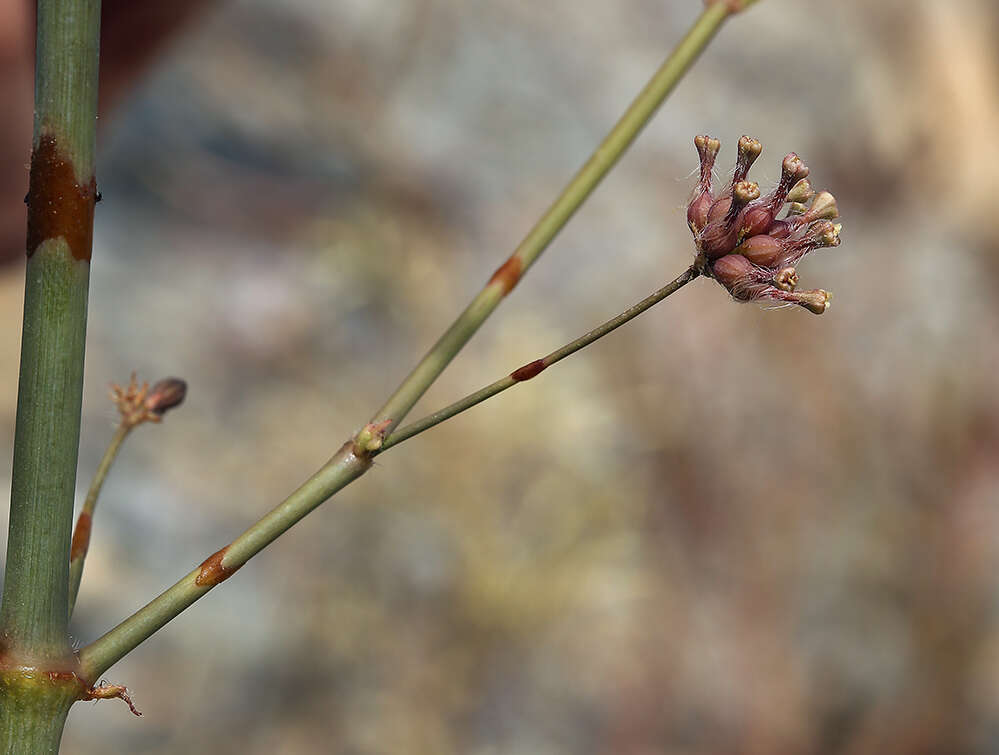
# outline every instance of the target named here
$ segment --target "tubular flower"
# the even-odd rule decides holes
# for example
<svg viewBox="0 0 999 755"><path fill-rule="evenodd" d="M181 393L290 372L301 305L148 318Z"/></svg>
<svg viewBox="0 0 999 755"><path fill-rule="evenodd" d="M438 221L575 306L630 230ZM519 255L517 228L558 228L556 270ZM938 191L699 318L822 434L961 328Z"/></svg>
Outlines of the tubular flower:
<svg viewBox="0 0 999 755"><path fill-rule="evenodd" d="M817 248L839 246L841 225L831 222L839 216L835 198L827 191L815 192L808 180L809 169L794 152L783 159L780 181L771 193L761 197L758 185L746 179L750 168L763 149L760 142L746 135L739 139L736 166L731 180L717 195L712 192L712 172L721 142L704 134L693 139L700 159L699 180L687 207L687 220L695 241L701 270L724 286L736 300L745 301L765 299L799 305L816 314L822 314L829 306L830 294L823 290L796 291L798 276L794 267L805 254Z"/></svg>

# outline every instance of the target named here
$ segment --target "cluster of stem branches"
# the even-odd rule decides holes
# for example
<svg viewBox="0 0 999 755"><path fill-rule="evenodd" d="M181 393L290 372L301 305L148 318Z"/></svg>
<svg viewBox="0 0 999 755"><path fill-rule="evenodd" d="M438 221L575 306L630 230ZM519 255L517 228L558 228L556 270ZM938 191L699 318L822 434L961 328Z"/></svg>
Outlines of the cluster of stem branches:
<svg viewBox="0 0 999 755"><path fill-rule="evenodd" d="M698 273L693 267L630 309L565 346L437 412L403 427L399 427L414 405L513 288L624 153L728 17L738 10L728 3L715 2L708 6L597 148L504 263L362 429L323 466L273 510L137 612L78 653L84 678L92 681L148 637L230 575L309 512L368 470L374 456L506 389L529 378L629 321L695 278Z"/></svg>
<svg viewBox="0 0 999 755"><path fill-rule="evenodd" d="M367 471L376 455L527 379L616 329L689 283L700 273L694 266L631 308L570 343L446 407L407 425L401 424L415 404L534 263L639 134L728 17L750 5L755 0L712 1L597 148L504 263L362 429L344 443L331 459L274 509L152 601L76 654L69 652L66 628L79 588L97 496L112 463L137 421L125 411L89 490L70 549L69 529L78 440L89 250L83 259L60 227L39 235L37 249L29 249L25 335L15 447L15 469L7 579L0 628L7 643L0 658L0 682L4 682L4 668L49 668L72 675L77 700L103 696L93 687L102 673L240 567L318 505ZM80 191L93 183L93 145L99 0L39 0L39 82L36 97L48 97L57 90L63 99L39 111L34 146L36 160L49 137L75 170L73 186ZM41 471L37 457L41 430L73 440L53 467ZM45 292L51 293L53 280L61 282L76 308L54 313ZM60 380L58 373L69 374L68 403L59 405L49 383ZM118 401L130 390L132 403L141 411L148 397L135 383L119 390ZM9 743L14 729L0 712L0 733ZM28 336L41 322L43 333L56 333L48 340ZM93 198L84 192L88 210L92 219ZM38 497L48 489L47 502ZM52 493L52 479L60 488Z"/></svg>

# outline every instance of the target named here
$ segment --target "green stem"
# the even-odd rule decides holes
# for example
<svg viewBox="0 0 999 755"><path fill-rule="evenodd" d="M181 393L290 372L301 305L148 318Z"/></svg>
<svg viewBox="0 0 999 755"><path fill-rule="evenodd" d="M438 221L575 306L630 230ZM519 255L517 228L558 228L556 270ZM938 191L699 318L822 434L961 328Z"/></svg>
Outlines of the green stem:
<svg viewBox="0 0 999 755"><path fill-rule="evenodd" d="M84 563L89 547L94 512L101 489L112 464L131 430L135 425L124 420L119 425L96 471L73 532L70 556L69 616L72 616L81 582Z"/></svg>
<svg viewBox="0 0 999 755"><path fill-rule="evenodd" d="M325 500L369 469L374 453L361 453L350 441L324 467L277 507L233 541L140 610L80 652L82 677L91 684L112 665L219 583L230 576L252 557ZM621 314L540 360L527 366L532 377L546 367L557 362L609 333L658 303L697 277L697 271L692 266L673 281ZM519 369L512 375L425 419L404 428L385 441L382 450L400 442L527 378Z"/></svg>
<svg viewBox="0 0 999 755"><path fill-rule="evenodd" d="M280 504L226 547L209 557L201 565L134 614L81 651L79 655L82 677L91 685L112 665L222 581L230 576L248 560L336 492L364 473L371 465L370 455L355 453L353 442L347 442L328 463Z"/></svg>
<svg viewBox="0 0 999 755"><path fill-rule="evenodd" d="M384 440L372 455L376 455L465 411L487 399L521 382L531 379L550 366L589 345L643 313L669 296L697 277L698 271L692 266L668 284L625 311L585 334L542 358L529 363L510 374L434 413L403 427Z"/></svg>
<svg viewBox="0 0 999 755"><path fill-rule="evenodd" d="M733 10L721 4L708 7L597 149L505 263L375 415L370 424L348 443L321 469L266 516L155 599L78 653L84 680L91 685L106 670L210 590L295 523L343 487L362 475L371 466L373 431L384 439L396 426L542 252L625 151Z"/></svg>
<svg viewBox="0 0 999 755"><path fill-rule="evenodd" d="M81 413L84 352L94 199L94 164L100 0L39 0L37 15L35 125L28 202L28 254L6 572L0 621L7 659L37 662L64 658L72 652L67 630L69 552Z"/></svg>
<svg viewBox="0 0 999 755"><path fill-rule="evenodd" d="M68 709L84 690L77 679L68 628L68 597L70 542L80 428L88 292L96 184L94 178L100 20L100 0L39 0L36 18L35 119L29 187L25 297L5 579L0 616L0 753L56 753Z"/></svg>
<svg viewBox="0 0 999 755"><path fill-rule="evenodd" d="M78 696L80 688L77 684L50 681L45 675L24 670L20 672L4 674L0 687L3 704L0 714L0 751L6 754L21 753L32 755L39 753L58 753L65 721L70 708Z"/></svg>
<svg viewBox="0 0 999 755"><path fill-rule="evenodd" d="M605 138L504 264L419 363L371 420L374 426L388 421L388 432L398 425L424 393L514 286L522 275L537 259L627 149L712 38L733 10L724 3L716 3L706 9Z"/></svg>

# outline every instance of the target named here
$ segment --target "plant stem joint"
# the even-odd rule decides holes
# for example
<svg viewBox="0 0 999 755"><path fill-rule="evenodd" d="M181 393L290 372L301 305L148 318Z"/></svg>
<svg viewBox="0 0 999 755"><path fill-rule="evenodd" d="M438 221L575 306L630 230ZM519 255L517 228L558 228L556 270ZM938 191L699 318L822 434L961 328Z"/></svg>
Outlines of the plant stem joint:
<svg viewBox="0 0 999 755"><path fill-rule="evenodd" d="M511 374L511 378L518 382L529 380L535 377L543 371L548 366L543 359L538 359L517 369Z"/></svg>
<svg viewBox="0 0 999 755"><path fill-rule="evenodd" d="M225 566L222 562L229 548L227 545L209 557L201 564L199 573L195 579L195 584L202 587L213 587L218 584L227 579L238 570L239 566Z"/></svg>
<svg viewBox="0 0 999 755"><path fill-rule="evenodd" d="M29 258L43 241L60 237L64 239L74 259L89 262L91 258L96 183L92 174L84 184L78 181L72 160L60 147L52 133L43 133L32 155L27 203L28 207L27 253Z"/></svg>
<svg viewBox="0 0 999 755"><path fill-rule="evenodd" d="M489 281L489 285L497 284L501 291L503 298L514 288L521 278L523 271L523 264L519 256L514 254L505 261L494 273Z"/></svg>

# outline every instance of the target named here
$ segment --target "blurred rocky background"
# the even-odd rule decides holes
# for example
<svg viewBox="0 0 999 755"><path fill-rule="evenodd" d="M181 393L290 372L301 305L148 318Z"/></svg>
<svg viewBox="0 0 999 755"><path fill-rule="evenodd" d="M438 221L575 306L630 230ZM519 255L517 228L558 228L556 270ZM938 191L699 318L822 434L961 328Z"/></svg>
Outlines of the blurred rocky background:
<svg viewBox="0 0 999 755"><path fill-rule="evenodd" d="M682 271L693 257L683 212L697 162L691 137L706 132L723 139L719 168L728 170L743 132L765 144L752 176L767 190L792 149L810 165L815 186L835 192L844 220L842 247L812 253L799 270L803 285L836 293L826 316L733 303L713 282L697 281L633 324L541 376L382 456L377 466L109 672L133 691L142 720L116 701L74 707L64 741L65 753L574 753L999 753L999 299L999 7L991 0L841 0L832 4L765 0L724 29L639 141L412 415L434 410L589 329ZM171 40L105 46L104 66L126 71L101 117L98 205L79 484L80 500L114 427L108 382L177 374L190 382L189 401L160 427L141 427L129 441L103 492L73 632L86 644L239 533L324 462L371 414L526 232L700 11L700 1L462 0L241 0L190 5ZM12 258L0 271L0 490L9 490L23 277L21 243L28 143L19 136L4 176L19 187L0 213ZM3 135L26 134L30 108L11 100ZM4 79L30 92L30 70L4 52Z"/></svg>

